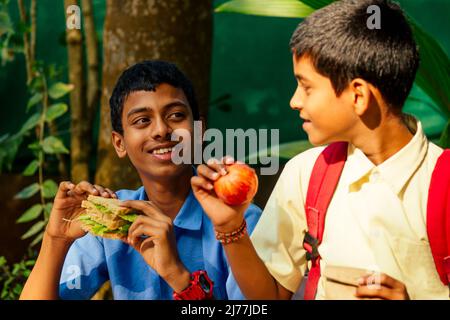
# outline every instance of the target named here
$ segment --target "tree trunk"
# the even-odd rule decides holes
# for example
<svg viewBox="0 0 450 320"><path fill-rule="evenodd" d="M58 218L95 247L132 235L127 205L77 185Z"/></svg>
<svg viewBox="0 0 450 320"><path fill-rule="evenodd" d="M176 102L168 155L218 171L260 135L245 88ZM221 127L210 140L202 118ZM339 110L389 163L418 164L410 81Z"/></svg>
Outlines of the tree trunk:
<svg viewBox="0 0 450 320"><path fill-rule="evenodd" d="M111 144L111 130L109 104L109 99L118 77L124 69L137 62L147 59L159 59L174 62L192 81L196 90L201 114L206 117L208 108L212 31L212 0L169 0L165 1L147 0L120 1L116 0L108 0L105 20L103 48L104 52L101 116L96 182L104 185L113 189L126 188L134 188L140 184L134 169L127 160L119 160Z"/></svg>
<svg viewBox="0 0 450 320"><path fill-rule="evenodd" d="M89 180L88 161L88 153L86 149L90 143L89 134L91 133L88 131L89 125L85 119L87 112L86 104L85 85L83 66L83 56L82 35L81 30L75 29L66 29L66 36L68 55L69 77L69 82L74 85L74 89L70 92L71 124L71 178L75 183L84 180ZM65 9L71 5L78 5L78 0L64 0L64 5ZM67 11L66 18L67 20Z"/></svg>

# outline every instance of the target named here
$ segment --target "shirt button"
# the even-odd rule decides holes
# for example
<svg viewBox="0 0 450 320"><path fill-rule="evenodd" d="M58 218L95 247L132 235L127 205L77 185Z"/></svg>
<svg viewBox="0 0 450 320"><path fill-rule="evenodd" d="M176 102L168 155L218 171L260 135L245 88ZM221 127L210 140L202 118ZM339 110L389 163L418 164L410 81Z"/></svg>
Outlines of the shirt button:
<svg viewBox="0 0 450 320"><path fill-rule="evenodd" d="M380 177L380 173L378 171L374 171L371 175L370 177L370 181L373 182L379 181Z"/></svg>

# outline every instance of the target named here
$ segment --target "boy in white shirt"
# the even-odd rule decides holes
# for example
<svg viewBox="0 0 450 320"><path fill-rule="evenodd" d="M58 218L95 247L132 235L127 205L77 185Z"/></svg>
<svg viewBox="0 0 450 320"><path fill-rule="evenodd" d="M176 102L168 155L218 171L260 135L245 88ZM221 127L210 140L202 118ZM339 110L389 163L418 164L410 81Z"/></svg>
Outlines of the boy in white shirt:
<svg viewBox="0 0 450 320"><path fill-rule="evenodd" d="M426 223L428 189L435 164L443 150L426 139L419 121L402 113L402 108L412 86L419 63L419 56L410 27L400 7L387 0L342 0L334 3L314 13L301 23L291 38L294 72L298 85L290 103L292 109L298 111L305 130L311 143L318 146L338 142L348 142L347 159L327 211L323 238L318 248L322 273L326 266L339 266L378 271L377 286L371 286L373 279L370 275L361 278L354 291L355 298L382 299L448 299L449 289L440 282L428 241ZM298 289L308 269L307 252L302 245L308 226L304 205L313 166L325 147L317 147L300 154L288 162L251 237L244 235L224 246L233 274L247 299L290 299ZM222 203L208 187L216 178L213 174L224 168L223 163L198 167L199 176L191 179L195 195L211 219L217 232L230 233L242 226L245 207L229 207ZM367 8L371 5L378 5L381 15L381 29L367 28ZM314 295L316 299L326 298L324 287L325 279L321 277ZM224 164L233 161L225 159Z"/></svg>

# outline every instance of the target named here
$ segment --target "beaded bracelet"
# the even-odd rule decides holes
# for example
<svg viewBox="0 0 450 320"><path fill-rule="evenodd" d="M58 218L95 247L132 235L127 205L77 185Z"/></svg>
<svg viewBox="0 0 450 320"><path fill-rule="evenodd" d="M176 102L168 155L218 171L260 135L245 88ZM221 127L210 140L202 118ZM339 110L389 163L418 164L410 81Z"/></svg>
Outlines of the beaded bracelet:
<svg viewBox="0 0 450 320"><path fill-rule="evenodd" d="M223 244L227 244L235 242L240 239L246 234L247 234L247 225L245 220L244 218L243 222L239 228L231 232L225 232L227 233L215 231L216 239Z"/></svg>

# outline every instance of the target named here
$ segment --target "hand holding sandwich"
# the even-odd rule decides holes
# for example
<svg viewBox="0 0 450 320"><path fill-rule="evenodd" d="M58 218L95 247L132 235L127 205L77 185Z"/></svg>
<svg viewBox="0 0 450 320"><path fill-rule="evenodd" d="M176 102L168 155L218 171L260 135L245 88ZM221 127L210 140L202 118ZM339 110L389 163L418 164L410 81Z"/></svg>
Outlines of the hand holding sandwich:
<svg viewBox="0 0 450 320"><path fill-rule="evenodd" d="M58 191L55 197L52 210L50 215L49 222L46 229L46 235L54 239L64 240L68 242L71 242L85 235L87 233L81 227L80 222L76 220L85 209L80 206L83 200L87 199L88 195L100 195L107 198L117 198L117 196L110 190L101 186L88 183L90 182L82 181L76 185L69 181L65 181L60 183Z"/></svg>
<svg viewBox="0 0 450 320"><path fill-rule="evenodd" d="M172 219L165 215L156 205L149 201L133 200L121 202L121 205L141 211L143 215L138 216L129 229L127 242L137 250L143 257L147 264L153 268L176 292L181 292L189 285L190 277L189 271L185 268L178 255Z"/></svg>

